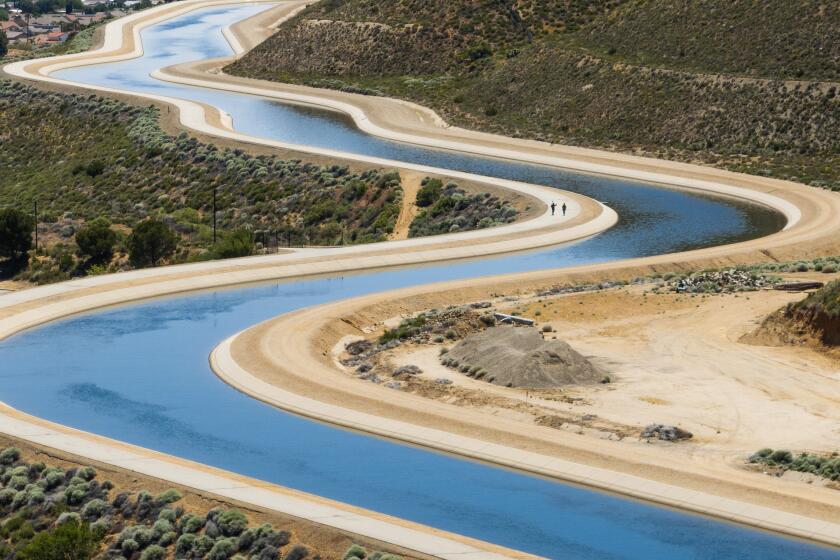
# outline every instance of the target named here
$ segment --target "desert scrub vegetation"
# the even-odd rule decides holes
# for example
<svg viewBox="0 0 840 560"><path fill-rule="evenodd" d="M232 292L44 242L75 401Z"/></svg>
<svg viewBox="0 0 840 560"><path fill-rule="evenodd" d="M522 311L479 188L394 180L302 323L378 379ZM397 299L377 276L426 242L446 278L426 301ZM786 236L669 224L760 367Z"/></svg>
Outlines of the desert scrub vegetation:
<svg viewBox="0 0 840 560"><path fill-rule="evenodd" d="M640 64L657 64L710 73L731 73L759 77L837 81L840 75L840 3L817 0L726 0L673 0L668 2L639 1L627 2L612 12L611 17L598 19L581 34L584 42L607 54Z"/></svg>
<svg viewBox="0 0 840 560"><path fill-rule="evenodd" d="M759 263L748 265L741 265L736 269L754 272L777 272L786 273L816 271L826 273L832 273L840 271L840 255L819 257L809 260L804 260L777 262Z"/></svg>
<svg viewBox="0 0 840 560"><path fill-rule="evenodd" d="M279 33L255 50L255 54L235 63L232 67L243 73L295 73L304 67L309 75L352 76L370 74L380 75L418 75L455 71L482 65L482 60L495 56L517 56L519 46L560 31L575 29L619 4L622 0L594 0L583 2L568 0L519 0L515 3L497 2L398 0L384 4L376 0L354 0L342 2L321 2L314 4L280 29ZM345 50L348 45L353 45L352 55Z"/></svg>
<svg viewBox="0 0 840 560"><path fill-rule="evenodd" d="M840 456L836 452L829 455L821 455L806 453L795 455L789 450L765 448L758 451L749 457L749 463L768 467L779 473L790 470L799 472L808 473L834 481L840 480Z"/></svg>
<svg viewBox="0 0 840 560"><path fill-rule="evenodd" d="M221 149L181 135L172 138L160 129L157 109L132 107L108 98L44 92L16 82L4 81L0 83L0 149L0 159L4 172L0 204L29 208L37 196L43 222L54 223L67 213L88 221L105 215L113 222L131 226L150 216L159 216L180 232L198 241L209 233L213 187L217 187L219 227L225 229L248 226L255 232L263 228L305 230L312 244L335 243L335 225L346 227L349 243L376 241L386 237L399 210L401 192L398 174L375 171L355 174L340 166L324 167L267 156L250 156L239 150Z"/></svg>
<svg viewBox="0 0 840 560"><path fill-rule="evenodd" d="M78 272L77 252L74 237L89 221L107 219L115 233L114 247L118 260L112 267L127 267L125 243L132 228L150 218L163 222L177 234L180 249L172 258L177 261L243 254L241 230L248 230L256 252L269 244L316 245L356 244L385 240L393 228L400 210L402 191L399 173L379 170L354 173L344 166L325 167L268 156L251 156L240 150L221 149L186 136L168 136L159 126L157 109L133 107L117 101L95 96L45 92L17 82L0 80L0 205L30 212L36 200L39 208L39 234L48 244L32 262L37 265L34 281L46 282L64 279ZM217 218L224 245L212 254L212 204L214 188L217 193Z"/></svg>
<svg viewBox="0 0 840 560"><path fill-rule="evenodd" d="M754 2L713 0L664 2L617 0L481 3L464 0L445 2L349 0L317 3L281 27L279 32L228 69L241 75L406 98L433 107L453 125L550 142L586 146L706 164L742 172L794 180L823 188L840 189L840 140L835 132L840 122L840 99L837 80L839 7L815 0ZM789 82L790 78L827 80L822 82Z"/></svg>
<svg viewBox="0 0 840 560"><path fill-rule="evenodd" d="M172 489L156 494L146 491L122 492L110 481L100 481L96 470L91 467L64 468L23 460L19 448L9 447L0 450L0 558L28 560L163 560L169 558L219 560L237 559L270 560L317 560L322 557L314 546L298 540L291 532L274 528L270 524L252 525L244 513L235 509L209 508L205 511L187 511L180 492ZM394 556L380 552L370 552L358 545L352 545L343 557L400 560ZM341 558L339 550L333 556Z"/></svg>
<svg viewBox="0 0 840 560"><path fill-rule="evenodd" d="M506 202L488 193L468 194L452 182L444 186L440 180L425 178L418 193L417 205L422 208L409 227L409 237L418 237L493 227L513 222L518 215L518 211Z"/></svg>

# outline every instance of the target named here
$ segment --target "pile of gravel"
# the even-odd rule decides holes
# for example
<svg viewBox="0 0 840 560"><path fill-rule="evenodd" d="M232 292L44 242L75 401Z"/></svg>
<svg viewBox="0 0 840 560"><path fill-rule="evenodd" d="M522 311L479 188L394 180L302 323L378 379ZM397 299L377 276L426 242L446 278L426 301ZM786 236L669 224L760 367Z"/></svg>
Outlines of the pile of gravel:
<svg viewBox="0 0 840 560"><path fill-rule="evenodd" d="M535 388L554 388L572 384L594 384L600 382L603 377L589 361L561 340L544 340L536 329L525 327L498 326L468 336L442 356L443 363L466 374L501 386Z"/></svg>

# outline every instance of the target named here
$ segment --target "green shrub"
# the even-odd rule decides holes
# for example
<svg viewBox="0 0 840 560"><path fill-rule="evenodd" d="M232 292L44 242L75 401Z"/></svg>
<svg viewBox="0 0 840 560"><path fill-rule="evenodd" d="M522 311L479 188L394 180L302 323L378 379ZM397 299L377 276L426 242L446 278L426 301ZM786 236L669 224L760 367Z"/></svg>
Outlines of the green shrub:
<svg viewBox="0 0 840 560"><path fill-rule="evenodd" d="M417 194L416 201L417 207L427 207L432 205L440 198L443 188L443 184L441 180L437 179L431 179L427 177L423 182L423 184Z"/></svg>
<svg viewBox="0 0 840 560"><path fill-rule="evenodd" d="M96 476L96 471L93 467L89 466L85 466L77 471L76 475L80 478L85 481L89 481L93 480Z"/></svg>
<svg viewBox="0 0 840 560"><path fill-rule="evenodd" d="M362 560L366 558L367 554L366 549L356 544L352 544L348 549L343 556L343 560L348 560L357 559Z"/></svg>
<svg viewBox="0 0 840 560"><path fill-rule="evenodd" d="M4 448L0 453L0 465L10 465L15 463L20 459L21 453L19 449L14 447Z"/></svg>
<svg viewBox="0 0 840 560"><path fill-rule="evenodd" d="M0 209L0 258L19 259L26 255L32 246L32 236L35 224L32 216L13 208L8 208L4 209Z"/></svg>
<svg viewBox="0 0 840 560"><path fill-rule="evenodd" d="M159 541L162 536L166 533L171 532L173 529L172 524L168 520L164 519L158 519L154 524L152 528L153 532L153 541Z"/></svg>
<svg viewBox="0 0 840 560"><path fill-rule="evenodd" d="M98 548L98 541L87 523L79 523L75 520L57 526L49 531L43 531L35 535L31 542L21 549L17 557L23 560L90 560Z"/></svg>
<svg viewBox="0 0 840 560"><path fill-rule="evenodd" d="M197 540L193 541L192 552L193 550L193 557L197 558L201 558L208 554L214 545L214 539L211 538L205 535L203 535L195 539Z"/></svg>
<svg viewBox="0 0 840 560"><path fill-rule="evenodd" d="M309 553L308 549L304 546L300 545L296 545L288 551L284 557L284 560L301 560L307 557Z"/></svg>
<svg viewBox="0 0 840 560"><path fill-rule="evenodd" d="M110 222L100 218L79 229L75 235L76 244L78 245L80 256L85 255L96 261L103 261L111 258L117 239L116 233L110 227Z"/></svg>
<svg viewBox="0 0 840 560"><path fill-rule="evenodd" d="M61 469L53 467L45 470L41 476L41 480L45 489L49 490L53 489L62 484L65 479L64 473Z"/></svg>
<svg viewBox="0 0 840 560"><path fill-rule="evenodd" d="M148 220L139 224L130 235L127 242L130 260L133 266L138 267L156 266L162 260L171 256L177 247L177 238L170 228L162 222L155 220Z"/></svg>
<svg viewBox="0 0 840 560"><path fill-rule="evenodd" d="M17 493L14 489L8 488L0 490L0 507L7 506L11 504L14 498Z"/></svg>
<svg viewBox="0 0 840 560"><path fill-rule="evenodd" d="M214 258L221 259L234 258L252 255L254 242L252 233L245 229L238 229L231 232L224 233L213 248L213 252Z"/></svg>
<svg viewBox="0 0 840 560"><path fill-rule="evenodd" d="M224 538L217 540L207 555L207 560L227 560L236 553L238 541L234 538Z"/></svg>
<svg viewBox="0 0 840 560"><path fill-rule="evenodd" d="M28 478L24 476L13 476L7 484L8 487L19 491L24 489L28 483Z"/></svg>
<svg viewBox="0 0 840 560"><path fill-rule="evenodd" d="M82 522L81 518L79 514L75 512L62 512L56 521L56 525L61 525L67 523L72 523L81 524Z"/></svg>
<svg viewBox="0 0 840 560"><path fill-rule="evenodd" d="M88 521L95 521L104 515L109 510L109 504L103 500L96 498L86 503L81 509L80 513L83 518Z"/></svg>
<svg viewBox="0 0 840 560"><path fill-rule="evenodd" d="M123 554L129 557L135 552L139 550L140 548L139 544L133 538L129 538L122 541L120 547Z"/></svg>
<svg viewBox="0 0 840 560"><path fill-rule="evenodd" d="M180 529L182 533L190 534L199 532L205 526L205 518L191 513L186 513L180 521Z"/></svg>
<svg viewBox="0 0 840 560"><path fill-rule="evenodd" d="M793 461L793 457L790 451L784 450L776 450L767 458L773 462L780 463L789 463Z"/></svg>
<svg viewBox="0 0 840 560"><path fill-rule="evenodd" d="M177 558L185 558L189 556L198 537L194 534L189 533L183 534L177 539L175 546L175 553Z"/></svg>
<svg viewBox="0 0 840 560"><path fill-rule="evenodd" d="M167 556L166 550L162 547L157 545L149 545L143 552L140 557L141 560L164 560Z"/></svg>
<svg viewBox="0 0 840 560"><path fill-rule="evenodd" d="M101 175L105 170L105 164L100 160L94 160L87 164L84 168L85 173L92 178Z"/></svg>
<svg viewBox="0 0 840 560"><path fill-rule="evenodd" d="M169 508L165 508L160 511L158 515L158 519L163 519L167 521L171 524L176 523L177 517L175 510Z"/></svg>
<svg viewBox="0 0 840 560"><path fill-rule="evenodd" d="M218 516L216 522L224 536L229 537L238 536L247 528L248 522L246 516L236 509L229 509Z"/></svg>

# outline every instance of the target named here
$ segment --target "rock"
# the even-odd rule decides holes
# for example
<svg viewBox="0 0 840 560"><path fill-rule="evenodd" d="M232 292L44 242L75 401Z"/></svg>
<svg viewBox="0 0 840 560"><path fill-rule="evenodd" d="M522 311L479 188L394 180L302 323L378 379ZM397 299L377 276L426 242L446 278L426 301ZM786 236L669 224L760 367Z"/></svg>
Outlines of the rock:
<svg viewBox="0 0 840 560"><path fill-rule="evenodd" d="M754 291L772 285L770 281L765 276L732 269L729 270L697 273L668 283L672 290L678 293L724 293L742 291Z"/></svg>
<svg viewBox="0 0 840 560"><path fill-rule="evenodd" d="M656 424L649 424L642 432L641 437L647 439L657 438L664 441L675 441L692 438L693 434L678 427L670 425Z"/></svg>
<svg viewBox="0 0 840 560"><path fill-rule="evenodd" d="M452 380L444 378L436 378L434 382L435 384L442 385L450 385L453 383Z"/></svg>

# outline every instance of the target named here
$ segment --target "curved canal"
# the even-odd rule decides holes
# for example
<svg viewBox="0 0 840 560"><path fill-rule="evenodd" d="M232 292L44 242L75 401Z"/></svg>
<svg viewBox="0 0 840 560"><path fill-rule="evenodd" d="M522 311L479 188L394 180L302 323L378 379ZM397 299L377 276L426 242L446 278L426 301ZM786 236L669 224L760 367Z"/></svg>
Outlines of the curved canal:
<svg viewBox="0 0 840 560"><path fill-rule="evenodd" d="M217 105L232 114L238 130L256 135L560 187L609 202L622 216L616 227L589 240L553 249L475 261L341 277L241 287L161 299L61 320L0 342L0 399L13 407L56 422L327 497L547 557L583 559L827 559L840 557L837 551L733 525L423 450L301 419L244 396L218 380L207 365L207 356L219 341L255 323L294 309L372 292L451 279L557 267L679 251L755 238L780 229L784 222L778 214L756 206L631 182L403 145L365 136L343 117L331 113L287 106L259 98L163 84L148 78L148 71L175 63L230 54L219 27L252 14L265 6L239 6L204 9L146 29L142 34L147 55L137 60L60 72L65 79L198 100Z"/></svg>

